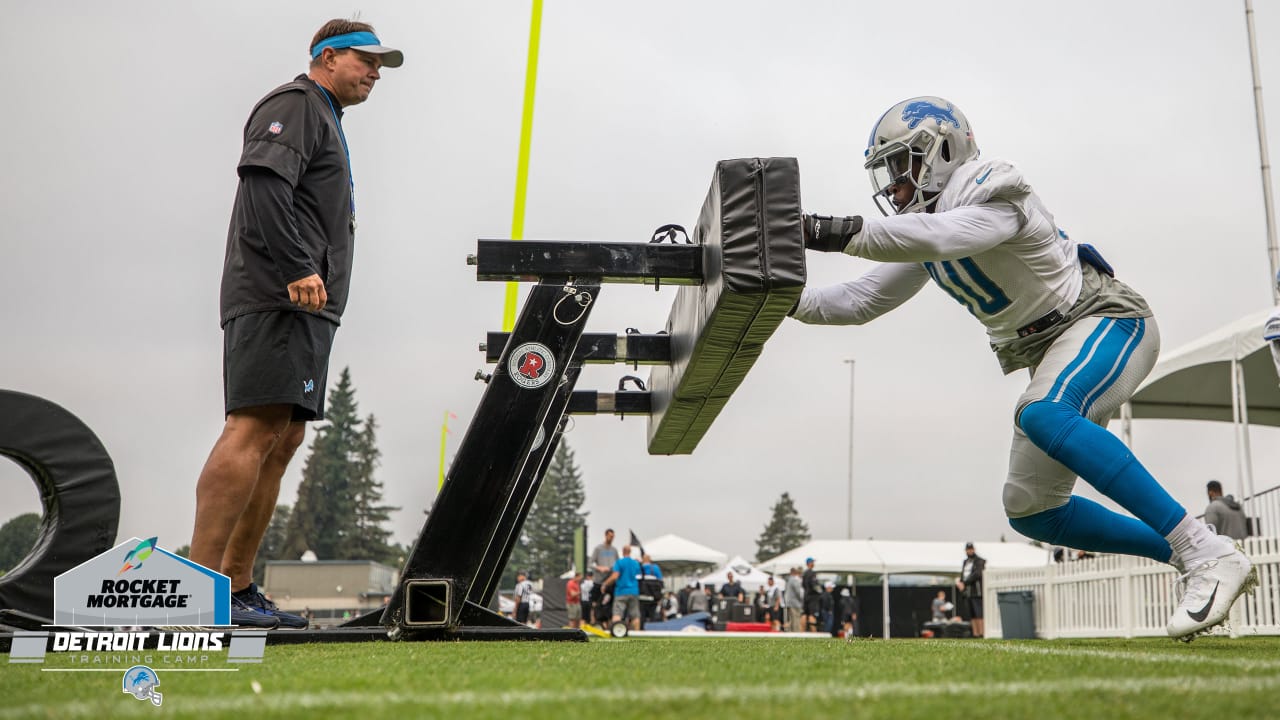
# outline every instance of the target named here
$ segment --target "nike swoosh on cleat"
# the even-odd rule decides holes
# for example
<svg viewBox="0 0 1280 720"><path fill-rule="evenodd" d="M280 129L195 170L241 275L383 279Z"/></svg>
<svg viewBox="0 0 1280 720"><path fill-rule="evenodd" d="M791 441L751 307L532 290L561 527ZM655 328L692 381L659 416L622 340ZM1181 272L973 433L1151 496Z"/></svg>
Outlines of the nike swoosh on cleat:
<svg viewBox="0 0 1280 720"><path fill-rule="evenodd" d="M1206 618L1213 604L1216 594L1219 585L1216 582L1215 587L1208 600L1202 609L1196 612L1188 611L1188 616L1196 622L1203 622Z"/></svg>
<svg viewBox="0 0 1280 720"><path fill-rule="evenodd" d="M975 180L975 184L982 185L992 172L993 168L989 168L986 173L985 173L980 177Z"/></svg>

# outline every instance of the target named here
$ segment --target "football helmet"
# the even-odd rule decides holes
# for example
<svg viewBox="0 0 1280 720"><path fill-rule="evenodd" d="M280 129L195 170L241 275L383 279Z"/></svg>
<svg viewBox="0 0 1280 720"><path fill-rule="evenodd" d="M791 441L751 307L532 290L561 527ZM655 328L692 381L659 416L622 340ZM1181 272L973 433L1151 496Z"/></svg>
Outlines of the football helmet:
<svg viewBox="0 0 1280 720"><path fill-rule="evenodd" d="M884 113L872 129L864 156L864 168L869 171L877 207L886 215L925 210L934 200L958 166L979 156L979 152L970 125L963 113L947 100L932 96L922 96L901 101ZM889 188L899 182L911 182L915 187L913 199L899 209L893 205ZM925 200L924 193L935 193L934 197Z"/></svg>

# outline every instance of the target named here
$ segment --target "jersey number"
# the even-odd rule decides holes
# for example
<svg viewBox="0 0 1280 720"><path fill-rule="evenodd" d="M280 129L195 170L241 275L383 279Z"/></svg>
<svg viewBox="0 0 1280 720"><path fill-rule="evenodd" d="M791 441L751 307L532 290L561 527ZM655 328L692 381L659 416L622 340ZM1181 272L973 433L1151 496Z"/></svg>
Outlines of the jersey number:
<svg viewBox="0 0 1280 720"><path fill-rule="evenodd" d="M961 258L955 261L928 262L922 263L936 284L968 309L972 314L977 315L979 310L985 315L989 316L997 314L1012 303L1000 287L993 282L970 258Z"/></svg>

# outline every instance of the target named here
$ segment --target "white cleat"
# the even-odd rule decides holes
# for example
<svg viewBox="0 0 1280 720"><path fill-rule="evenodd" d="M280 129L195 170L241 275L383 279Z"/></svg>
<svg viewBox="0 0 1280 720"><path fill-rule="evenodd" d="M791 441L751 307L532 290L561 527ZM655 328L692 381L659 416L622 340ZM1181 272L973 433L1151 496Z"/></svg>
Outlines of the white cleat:
<svg viewBox="0 0 1280 720"><path fill-rule="evenodd" d="M1199 563L1177 578L1176 582L1185 588L1180 601L1168 623L1167 630L1170 637L1189 642L1199 635L1206 634L1225 621L1236 599L1254 588L1257 582L1257 570L1236 543L1230 553L1219 558Z"/></svg>

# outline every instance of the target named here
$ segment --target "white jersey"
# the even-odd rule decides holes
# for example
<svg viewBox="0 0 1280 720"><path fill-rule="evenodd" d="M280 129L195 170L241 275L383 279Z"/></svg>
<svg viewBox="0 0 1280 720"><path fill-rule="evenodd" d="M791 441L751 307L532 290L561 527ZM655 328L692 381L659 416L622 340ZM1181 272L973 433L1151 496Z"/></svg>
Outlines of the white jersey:
<svg viewBox="0 0 1280 720"><path fill-rule="evenodd" d="M845 253L885 263L852 282L804 291L794 317L805 322L828 324L862 324L891 310L911 298L930 278L986 325L993 346L1017 339L1019 330L1056 310L1066 313L1081 295L1082 273L1075 243L1062 232L1017 168L1003 160L973 160L958 167L936 201L935 211L865 219L862 231L852 239Z"/></svg>

